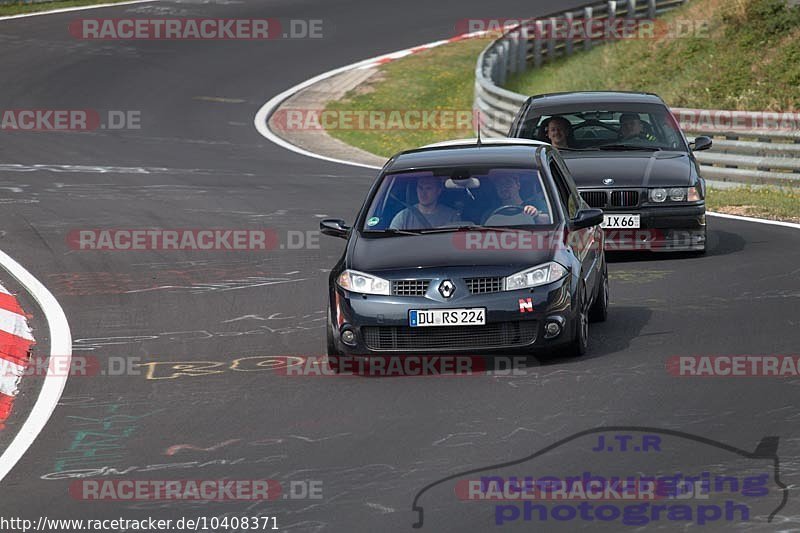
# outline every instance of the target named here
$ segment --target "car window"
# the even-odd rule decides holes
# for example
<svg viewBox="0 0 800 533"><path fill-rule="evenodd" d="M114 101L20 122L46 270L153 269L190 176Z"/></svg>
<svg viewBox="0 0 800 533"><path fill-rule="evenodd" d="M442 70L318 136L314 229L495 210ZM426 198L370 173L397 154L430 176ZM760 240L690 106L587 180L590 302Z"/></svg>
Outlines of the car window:
<svg viewBox="0 0 800 533"><path fill-rule="evenodd" d="M555 217L551 199L547 193L538 170L531 168L501 168L468 169L460 168L394 173L385 175L366 212L362 230L366 232L384 232L388 230L425 230L466 225L509 226L519 226L551 224Z"/></svg>
<svg viewBox="0 0 800 533"><path fill-rule="evenodd" d="M589 106L584 104L573 108L565 107L553 109L531 107L520 125L517 135L521 137L550 142L547 132L548 124L555 119L568 122L567 148L578 149L594 149L609 146L624 145L636 148L647 148L686 151L687 149L678 125L666 106L660 105L612 105L607 107Z"/></svg>

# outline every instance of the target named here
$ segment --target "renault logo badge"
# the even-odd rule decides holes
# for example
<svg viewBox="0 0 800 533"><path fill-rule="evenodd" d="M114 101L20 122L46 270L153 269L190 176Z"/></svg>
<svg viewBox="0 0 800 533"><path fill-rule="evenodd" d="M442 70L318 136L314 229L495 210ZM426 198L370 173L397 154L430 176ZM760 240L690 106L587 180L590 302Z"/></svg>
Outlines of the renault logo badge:
<svg viewBox="0 0 800 533"><path fill-rule="evenodd" d="M610 178L606 178L602 181L604 185L613 185L614 183L614 179Z"/></svg>
<svg viewBox="0 0 800 533"><path fill-rule="evenodd" d="M452 281L448 280L443 281L439 286L438 290L441 295L445 298L450 298L454 293L456 288Z"/></svg>

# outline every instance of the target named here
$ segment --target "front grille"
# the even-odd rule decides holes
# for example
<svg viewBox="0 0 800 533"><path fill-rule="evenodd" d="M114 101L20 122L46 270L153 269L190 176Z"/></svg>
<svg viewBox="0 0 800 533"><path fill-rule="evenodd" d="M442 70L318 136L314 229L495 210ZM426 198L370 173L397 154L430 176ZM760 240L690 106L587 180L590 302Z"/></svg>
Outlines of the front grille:
<svg viewBox="0 0 800 533"><path fill-rule="evenodd" d="M592 208L602 208L606 207L608 197L606 191L584 191L580 193L585 202Z"/></svg>
<svg viewBox="0 0 800 533"><path fill-rule="evenodd" d="M536 340L538 321L523 321L521 322L511 322L493 323L482 326L453 326L431 327L369 326L361 328L366 345L372 350L412 350L419 351L448 349L453 350L466 350L503 348L528 345Z"/></svg>
<svg viewBox="0 0 800 533"><path fill-rule="evenodd" d="M499 292L502 290L503 277L480 277L478 278L468 278L465 280L469 291L472 294L481 294Z"/></svg>
<svg viewBox="0 0 800 533"><path fill-rule="evenodd" d="M633 207L638 206L639 200L639 192L634 190L621 190L617 191L613 191L611 195L611 203L612 207Z"/></svg>
<svg viewBox="0 0 800 533"><path fill-rule="evenodd" d="M426 294L431 280L394 280L392 283L392 294L398 296L423 296Z"/></svg>

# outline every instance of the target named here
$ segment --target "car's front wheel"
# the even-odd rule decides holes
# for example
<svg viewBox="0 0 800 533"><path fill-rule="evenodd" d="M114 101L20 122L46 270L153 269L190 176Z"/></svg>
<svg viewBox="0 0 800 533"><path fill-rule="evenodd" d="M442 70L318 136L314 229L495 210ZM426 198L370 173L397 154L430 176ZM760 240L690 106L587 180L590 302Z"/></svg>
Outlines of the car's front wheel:
<svg viewBox="0 0 800 533"><path fill-rule="evenodd" d="M588 335L589 313L586 303L587 302L585 285L581 284L581 286L577 293L575 305L577 311L574 318L575 326L575 332L572 340L565 348L564 355L568 357L579 357L586 354L588 347Z"/></svg>
<svg viewBox="0 0 800 533"><path fill-rule="evenodd" d="M330 369L335 373L341 373L341 360L342 356L336 346L333 334L333 324L331 318L330 309L328 310L327 329L327 348L326 352L327 358L327 363Z"/></svg>
<svg viewBox="0 0 800 533"><path fill-rule="evenodd" d="M608 277L607 266L604 262L601 282L598 288L598 294L589 312L589 320L592 322L604 322L607 318L608 314L609 296L609 284Z"/></svg>

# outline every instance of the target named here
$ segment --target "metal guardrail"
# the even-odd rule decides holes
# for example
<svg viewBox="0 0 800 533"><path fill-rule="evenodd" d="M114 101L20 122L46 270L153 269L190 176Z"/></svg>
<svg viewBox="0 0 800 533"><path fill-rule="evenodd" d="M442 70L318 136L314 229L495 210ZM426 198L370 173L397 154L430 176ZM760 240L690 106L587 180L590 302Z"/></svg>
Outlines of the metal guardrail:
<svg viewBox="0 0 800 533"><path fill-rule="evenodd" d="M502 88L510 75L521 73L530 68L537 68L546 62L606 43L607 35L602 29L603 25L620 24L620 18L637 25L652 22L658 15L682 5L689 0L609 0L575 10L558 13L542 19L533 20L508 28L481 53L476 64L474 109L483 117L480 124L481 134L488 137L505 137L517 112L528 97ZM695 153L704 176L715 179L748 183L763 183L795 186L800 184L800 114L797 114L794 128L763 128L757 129L706 127L681 124L687 135L713 137L714 145L710 151ZM694 110L673 108L676 119L700 112L710 116L732 113L745 122L757 123L766 113L752 112L733 112L710 110ZM562 37L565 31L571 33L569 38ZM602 31L591 31L598 25Z"/></svg>

